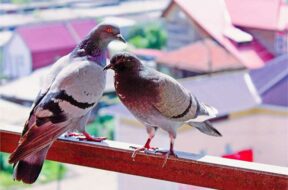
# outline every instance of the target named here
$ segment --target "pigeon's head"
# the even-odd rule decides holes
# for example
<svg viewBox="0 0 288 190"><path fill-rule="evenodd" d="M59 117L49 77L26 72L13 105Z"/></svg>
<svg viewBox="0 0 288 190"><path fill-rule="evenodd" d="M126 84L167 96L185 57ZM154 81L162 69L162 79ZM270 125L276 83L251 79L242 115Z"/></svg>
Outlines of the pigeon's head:
<svg viewBox="0 0 288 190"><path fill-rule="evenodd" d="M113 56L110 62L110 64L105 67L104 70L111 69L118 73L121 72L137 70L137 69L141 68L142 64L138 58L130 53L124 52L120 52L122 53L118 53Z"/></svg>
<svg viewBox="0 0 288 190"><path fill-rule="evenodd" d="M114 40L118 40L123 42L126 43L125 39L123 37L120 32L120 28L116 24L106 23L103 23L105 22L99 24L94 28L92 29L88 36L89 36L90 40L95 43L99 43L100 46L105 47L112 41Z"/></svg>

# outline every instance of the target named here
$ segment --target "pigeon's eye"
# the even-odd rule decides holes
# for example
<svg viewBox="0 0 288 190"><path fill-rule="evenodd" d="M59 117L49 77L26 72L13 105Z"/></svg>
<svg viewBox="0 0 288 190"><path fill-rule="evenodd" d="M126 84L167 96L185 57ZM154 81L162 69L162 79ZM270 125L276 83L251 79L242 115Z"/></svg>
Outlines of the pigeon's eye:
<svg viewBox="0 0 288 190"><path fill-rule="evenodd" d="M113 32L112 28L109 27L108 29L107 27L105 31L108 33L112 33Z"/></svg>

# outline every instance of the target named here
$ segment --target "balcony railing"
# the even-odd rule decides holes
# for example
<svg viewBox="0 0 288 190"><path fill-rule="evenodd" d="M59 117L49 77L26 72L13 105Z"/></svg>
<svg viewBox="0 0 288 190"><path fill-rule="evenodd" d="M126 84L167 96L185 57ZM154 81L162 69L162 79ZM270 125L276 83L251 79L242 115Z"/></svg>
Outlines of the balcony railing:
<svg viewBox="0 0 288 190"><path fill-rule="evenodd" d="M102 169L112 171L146 177L199 186L221 189L270 189L288 189L288 168L284 167L261 164L228 159L210 156L203 156L190 153L178 152L179 158L169 158L166 165L162 169L163 159L161 155L139 153L134 162L131 158L132 150L129 148L130 144L107 140L101 143L87 142L61 138L53 144L48 153L47 159L55 161ZM6 128L0 127L0 151L9 153L13 151L17 144L20 136L20 129Z"/></svg>

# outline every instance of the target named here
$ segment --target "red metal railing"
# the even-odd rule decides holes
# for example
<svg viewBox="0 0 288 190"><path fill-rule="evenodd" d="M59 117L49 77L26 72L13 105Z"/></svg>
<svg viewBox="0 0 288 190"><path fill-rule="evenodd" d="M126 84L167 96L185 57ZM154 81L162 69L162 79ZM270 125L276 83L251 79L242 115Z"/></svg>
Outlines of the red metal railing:
<svg viewBox="0 0 288 190"><path fill-rule="evenodd" d="M118 172L164 180L187 184L220 189L281 189L288 189L288 168L276 166L254 163L209 156L201 156L190 153L178 152L179 158L170 158L164 168L162 168L163 158L161 155L147 155L139 153L134 162L131 158L132 149L129 149L130 144L111 141L105 141L101 143L85 142L81 142L69 139L59 139L53 145L49 151L47 159L65 163L68 163L96 168ZM20 134L19 132L4 129L0 127L0 151L10 153L16 147Z"/></svg>

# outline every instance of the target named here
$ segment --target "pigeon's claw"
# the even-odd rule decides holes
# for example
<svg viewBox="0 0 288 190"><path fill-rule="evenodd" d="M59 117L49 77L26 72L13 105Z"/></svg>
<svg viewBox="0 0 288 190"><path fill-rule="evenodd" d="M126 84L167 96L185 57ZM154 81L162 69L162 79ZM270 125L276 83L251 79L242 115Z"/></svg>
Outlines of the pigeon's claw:
<svg viewBox="0 0 288 190"><path fill-rule="evenodd" d="M133 160L134 162L135 160L135 158L138 152L143 151L145 151L146 148L144 147L139 147L141 148L134 147L136 148L133 152L131 157Z"/></svg>
<svg viewBox="0 0 288 190"><path fill-rule="evenodd" d="M162 168L165 166L168 160L169 156L174 156L172 157L178 158L177 154L173 151L175 150L167 150L169 151L161 150L157 150L156 153L162 153L160 154L164 155L164 161L162 165Z"/></svg>
<svg viewBox="0 0 288 190"><path fill-rule="evenodd" d="M158 149L157 147L150 147L149 145L147 146L146 147L146 143L144 147L139 147L131 146L128 148L135 149L132 154L131 158L132 158L134 162L135 160L135 158L137 154L138 153L142 151L147 154L151 153L150 154L152 153L150 152L155 153L156 153Z"/></svg>
<svg viewBox="0 0 288 190"><path fill-rule="evenodd" d="M83 140L91 141L96 142L102 142L102 141L107 139L107 137L94 137L90 135L90 134L86 132L80 133L72 132L70 132L66 134L65 137L75 137L76 139Z"/></svg>

